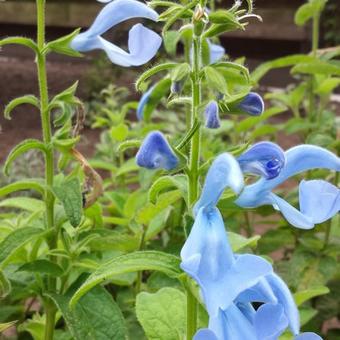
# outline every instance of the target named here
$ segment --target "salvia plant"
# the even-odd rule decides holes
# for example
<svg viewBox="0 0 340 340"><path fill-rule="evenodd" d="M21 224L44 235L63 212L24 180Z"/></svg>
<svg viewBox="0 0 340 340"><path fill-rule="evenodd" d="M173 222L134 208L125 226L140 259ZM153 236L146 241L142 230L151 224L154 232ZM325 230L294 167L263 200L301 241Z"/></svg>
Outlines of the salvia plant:
<svg viewBox="0 0 340 340"><path fill-rule="evenodd" d="M299 9L296 19L299 25L313 19L313 50L311 56L294 56L260 66L251 77L243 59L232 60L227 57L218 37L226 31L245 30L249 20L262 20L254 11L253 1L236 1L227 8L215 9L215 2L202 0L176 2L153 0L147 4L134 0L101 0L104 6L89 28L49 42L45 41L45 0L37 0L37 41L22 37L9 37L0 41L0 46L11 44L24 45L35 53L38 78L39 96L27 95L12 100L5 108L5 117L10 119L13 109L22 104L32 104L40 114L43 138L25 140L12 150L3 167L8 175L16 158L34 149L44 156L45 177L20 180L0 189L0 196L6 196L0 203L3 209L0 231L0 285L1 291L0 331L15 326L20 334L29 333L35 339L123 339L268 340L280 339L315 340L322 338L314 332L300 330L306 320L298 307L314 297L328 293L324 286L298 290L293 294L274 267L271 258L252 251L260 237L253 233L249 212L271 206L276 210L296 237L295 247L299 246L299 236L311 229L325 228L325 241L322 249L330 257L335 251L328 245L332 224L340 208L340 192L335 183L325 180L340 171L340 159L332 152L317 145L301 144L286 151L271 141L253 142L258 135L248 135L247 130L282 110L282 106L265 111L264 101L252 87L269 69L294 64L294 73L302 74L303 81L293 91L300 93L300 100L290 107L299 121L306 119L311 133L315 132L311 124L321 124L329 97L338 82L337 50L319 52L317 44L319 20L325 1L311 0ZM113 64L123 67L140 66L154 58L163 43L169 58L147 69L136 81L136 89L143 92L139 103L127 102L120 105L127 97L126 91L112 85L102 93L105 99L103 106L95 103L94 127L107 127L98 150L101 155L90 162L76 149L85 120L84 106L76 95L77 83L53 97L49 95L45 59L52 52L78 57L89 51L101 50ZM130 28L127 51L102 36L113 27L131 19L146 20L146 24L137 23ZM306 177L299 182L297 197L282 197L277 188L291 178L307 171ZM247 238L228 229L236 220L246 223ZM109 170L112 176L103 180L94 168ZM179 43L183 48L183 57L174 58ZM241 136L229 130L240 126L245 133ZM305 112L301 108L305 93L309 93ZM35 196L19 195L19 191L30 191ZM131 111L137 116L129 120Z"/></svg>

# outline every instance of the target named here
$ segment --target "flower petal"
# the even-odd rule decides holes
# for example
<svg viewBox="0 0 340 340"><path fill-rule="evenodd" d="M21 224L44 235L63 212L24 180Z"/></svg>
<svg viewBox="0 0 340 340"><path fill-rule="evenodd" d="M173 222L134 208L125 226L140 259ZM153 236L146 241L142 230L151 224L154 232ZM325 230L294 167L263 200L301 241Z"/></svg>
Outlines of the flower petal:
<svg viewBox="0 0 340 340"><path fill-rule="evenodd" d="M208 212L201 208L198 213L189 236L181 252L182 263L181 268L194 278L199 285L202 291L203 298L210 316L217 315L219 308L227 309L236 297L243 291L255 285L261 278L272 272L272 267L267 261L260 257L253 255L239 255L235 259L229 244L221 215L217 208L210 209Z"/></svg>
<svg viewBox="0 0 340 340"><path fill-rule="evenodd" d="M262 176L267 179L271 179L277 177L284 166L286 162L285 153L277 144L269 142L259 142L254 145L241 155L237 159L243 172L247 172L258 175Z"/></svg>
<svg viewBox="0 0 340 340"><path fill-rule="evenodd" d="M211 40L207 40L209 48L210 54L210 64L214 63L222 59L225 53L225 49L220 45L214 44L209 41Z"/></svg>
<svg viewBox="0 0 340 340"><path fill-rule="evenodd" d="M201 207L205 207L207 210L215 207L221 195L226 188L229 187L236 193L238 193L242 190L244 183L243 175L238 163L235 158L231 155L227 153L223 153L216 158L213 162L207 174L200 199L199 199L194 208L194 212L196 215Z"/></svg>
<svg viewBox="0 0 340 340"><path fill-rule="evenodd" d="M242 292L237 298L237 302L243 303L256 302L271 303L275 304L277 303L277 299L268 283L265 278L262 278L257 284Z"/></svg>
<svg viewBox="0 0 340 340"><path fill-rule="evenodd" d="M293 333L295 335L299 334L300 322L299 313L293 297L289 289L283 280L279 276L273 273L265 277L271 287L274 293L278 300L278 303L282 305L285 314L288 320L289 326Z"/></svg>
<svg viewBox="0 0 340 340"><path fill-rule="evenodd" d="M136 159L137 165L150 169L158 169L162 168L167 170L171 170L175 168L178 164L178 159L172 150L169 144L163 135L163 134L158 131L153 131L146 137L137 154Z"/></svg>
<svg viewBox="0 0 340 340"><path fill-rule="evenodd" d="M340 190L335 186L323 180L312 180L310 181L301 181L299 188L299 201L301 213L309 217L315 223L322 223L327 220L331 218L340 211Z"/></svg>
<svg viewBox="0 0 340 340"><path fill-rule="evenodd" d="M264 304L258 308L255 316L254 323L255 328L258 339L265 340L277 340L278 338L288 326L288 321L284 313L284 310L281 304Z"/></svg>
<svg viewBox="0 0 340 340"><path fill-rule="evenodd" d="M298 228L303 229L312 229L314 226L314 222L312 216L307 215L302 213L287 202L283 199L276 195L272 193L268 196L271 198L273 206L282 213L286 220L292 225Z"/></svg>
<svg viewBox="0 0 340 340"><path fill-rule="evenodd" d="M195 335L193 340L219 340L216 336L214 332L206 328L204 329L200 329Z"/></svg>
<svg viewBox="0 0 340 340"><path fill-rule="evenodd" d="M124 21L134 18L144 18L152 20L157 21L159 16L158 13L143 3L135 0L115 0L108 4L101 10L91 26L88 30L76 36L72 42L72 47L77 50L81 52L88 51L86 43L82 45L78 45L78 40L84 40L85 37L89 39L94 38L104 33L114 26Z"/></svg>
<svg viewBox="0 0 340 340"><path fill-rule="evenodd" d="M254 340L258 340L253 326L239 308L235 304L231 304L229 308L224 311L220 309L216 317L210 317L209 323L209 327L214 333L217 336L218 340Z"/></svg>
<svg viewBox="0 0 340 340"><path fill-rule="evenodd" d="M206 106L205 111L205 120L206 118L205 126L208 128L212 129L216 129L220 127L219 110L218 105L216 101L212 101Z"/></svg>
<svg viewBox="0 0 340 340"><path fill-rule="evenodd" d="M250 92L238 105L238 108L246 113L251 115L254 116L258 116L262 114L264 110L264 103L262 97L258 94L254 92Z"/></svg>
<svg viewBox="0 0 340 340"><path fill-rule="evenodd" d="M154 86L151 86L142 96L138 104L138 106L136 112L136 113L138 120L142 120L143 118L144 109L150 98L150 94L151 95L154 88Z"/></svg>
<svg viewBox="0 0 340 340"><path fill-rule="evenodd" d="M303 333L295 337L294 340L323 340L320 336L312 332L306 332L304 333Z"/></svg>

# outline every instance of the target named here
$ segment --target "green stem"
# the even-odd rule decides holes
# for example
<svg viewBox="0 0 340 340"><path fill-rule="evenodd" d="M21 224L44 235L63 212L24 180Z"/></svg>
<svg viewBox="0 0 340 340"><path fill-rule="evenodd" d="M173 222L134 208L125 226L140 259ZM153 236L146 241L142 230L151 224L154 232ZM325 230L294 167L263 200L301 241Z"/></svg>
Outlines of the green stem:
<svg viewBox="0 0 340 340"><path fill-rule="evenodd" d="M46 0L37 0L37 43L39 51L36 62L37 62L38 79L40 99L40 109L43 138L44 142L47 147L47 151L45 157L45 179L47 187L50 188L53 186L54 172L54 153L51 144L52 136L50 118L48 90L46 67L46 57L42 52L45 45L45 10ZM53 338L55 323L56 308L51 300L47 299L45 302L46 322L45 331L45 340L52 340ZM48 189L45 194L46 214L46 228L53 231L54 225L54 196ZM57 230L55 230L48 239L48 243L50 250L56 248L57 242ZM48 283L48 290L52 292L56 291L56 278L49 278ZM51 257L51 261L56 261L55 257Z"/></svg>
<svg viewBox="0 0 340 340"><path fill-rule="evenodd" d="M189 190L188 194L189 204L189 210L197 200L199 192L199 177L200 143L201 137L200 126L191 139L189 166L188 178L189 180ZM201 37L194 35L193 40L193 51L192 74L191 78L192 92L192 107L190 121L190 127L192 128L195 121L198 117L199 106L201 101L201 83L199 74L201 65ZM197 303L196 299L191 293L190 289L187 289L187 330L186 339L189 340L193 338L197 328Z"/></svg>
<svg viewBox="0 0 340 340"><path fill-rule="evenodd" d="M320 13L316 13L313 18L312 40L312 54L316 59L319 45ZM317 112L315 105L316 105L314 93L314 81L315 83L314 75L312 75L310 79L309 86L309 112L308 116L311 117L312 122L316 117L316 110Z"/></svg>
<svg viewBox="0 0 340 340"><path fill-rule="evenodd" d="M188 287L187 289L187 332L186 339L189 340L193 339L194 336L196 332L197 326L197 301L195 297L192 293Z"/></svg>
<svg viewBox="0 0 340 340"><path fill-rule="evenodd" d="M196 118L198 118L198 110L201 100L201 85L200 78L199 74L201 65L201 37L197 36L194 36L193 41L193 54L192 73L192 77L191 81L192 85L192 107L190 123L191 127L192 127ZM200 151L200 140L201 132L199 127L196 132L192 138L191 143L189 166L189 206L191 207L196 201L198 197L199 175L198 171L199 167Z"/></svg>

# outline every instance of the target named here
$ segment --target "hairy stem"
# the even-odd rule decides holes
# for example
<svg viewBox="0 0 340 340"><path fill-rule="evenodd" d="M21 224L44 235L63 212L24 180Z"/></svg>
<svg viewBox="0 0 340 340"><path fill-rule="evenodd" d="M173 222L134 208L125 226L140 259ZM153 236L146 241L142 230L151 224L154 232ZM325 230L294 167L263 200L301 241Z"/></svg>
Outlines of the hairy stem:
<svg viewBox="0 0 340 340"><path fill-rule="evenodd" d="M199 73L201 65L201 37L194 35L193 40L193 56L191 80L192 88L192 108L190 122L191 128L198 117L199 112L198 112L201 99L201 82ZM199 173L200 147L201 133L199 127L191 140L188 178L189 180L189 207L191 208L197 200L199 192ZM191 293L190 289L187 289L187 332L186 339L192 339L197 329L197 303L196 299Z"/></svg>
<svg viewBox="0 0 340 340"><path fill-rule="evenodd" d="M37 0L37 43L39 51L36 61L37 65L40 100L40 109L42 129L43 138L44 142L47 147L47 151L45 157L45 179L47 188L51 188L53 185L54 171L54 153L51 144L52 134L51 129L49 104L46 65L46 57L42 52L45 45L45 10L46 0ZM54 196L48 189L45 194L46 214L46 227L52 232L48 240L49 249L55 249L57 242L57 234L54 229ZM47 299L45 302L46 322L45 331L45 340L52 340L54 332L56 309L52 301ZM56 278L49 278L48 283L48 290L52 292L56 291ZM51 261L55 261L55 257L51 257Z"/></svg>

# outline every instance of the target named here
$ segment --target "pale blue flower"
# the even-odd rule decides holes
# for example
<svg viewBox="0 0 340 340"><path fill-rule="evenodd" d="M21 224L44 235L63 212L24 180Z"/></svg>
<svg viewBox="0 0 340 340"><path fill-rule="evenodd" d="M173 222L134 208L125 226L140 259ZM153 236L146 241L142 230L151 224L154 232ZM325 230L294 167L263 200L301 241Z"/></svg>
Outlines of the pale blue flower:
<svg viewBox="0 0 340 340"><path fill-rule="evenodd" d="M217 157L213 162L206 176L205 181L203 188L202 193L194 208L194 213L197 214L200 208L203 207L208 210L216 206L219 199L225 189L229 186L237 195L241 191L244 185L244 181L242 172L238 163L233 156L227 153L223 153Z"/></svg>
<svg viewBox="0 0 340 340"><path fill-rule="evenodd" d="M225 49L220 45L211 43L209 39L207 41L209 47L210 55L210 64L216 63L217 62L222 59L225 54Z"/></svg>
<svg viewBox="0 0 340 340"><path fill-rule="evenodd" d="M162 169L171 170L177 167L179 161L177 157L171 148L168 142L161 132L157 131L153 131L147 135L142 144L136 156L136 162L140 167L144 167L148 169Z"/></svg>
<svg viewBox="0 0 340 340"><path fill-rule="evenodd" d="M237 107L242 111L248 114L253 116L257 116L261 115L264 111L264 102L261 96L258 94L254 92L250 92L238 105Z"/></svg>
<svg viewBox="0 0 340 340"><path fill-rule="evenodd" d="M181 268L191 276L198 283L201 288L202 295L208 312L211 317L218 314L219 309L227 309L241 292L253 286L264 276L268 275L272 270L271 265L264 259L255 255L248 254L239 256L235 258L230 247L222 218L220 213L217 208L212 208L207 211L203 206L198 212L190 234L181 251Z"/></svg>
<svg viewBox="0 0 340 340"><path fill-rule="evenodd" d="M219 111L218 104L216 101L212 101L210 102L209 102L205 109L205 120L206 118L205 126L208 128L212 129L216 129L220 127Z"/></svg>
<svg viewBox="0 0 340 340"><path fill-rule="evenodd" d="M144 18L156 21L158 20L158 14L146 5L136 0L116 0L107 4L101 11L90 28L86 31L77 35L71 42L71 47L75 50L81 52L85 52L97 49L104 50L111 61L115 64L126 67L133 66L138 66L144 64L154 57L158 50L162 41L161 37L151 30L145 27L141 24L134 25L129 32L128 46L129 52L127 52L116 45L102 38L101 35L113 27L124 21L134 18ZM109 1L100 1L104 3Z"/></svg>
<svg viewBox="0 0 340 340"><path fill-rule="evenodd" d="M136 112L138 120L142 120L143 118L144 111L145 107L149 101L154 88L154 86L151 86L142 96L138 104L138 106Z"/></svg>
<svg viewBox="0 0 340 340"><path fill-rule="evenodd" d="M301 172L317 168L321 168L340 171L340 159L334 154L327 150L317 146L311 145L301 145L292 148L285 152L286 158L286 164L282 169L277 177L272 179L262 178L253 184L246 186L241 194L238 198L235 203L242 207L252 208L264 205L271 205L282 213L289 223L296 227L304 229L312 229L316 223L321 223L330 218L340 210L339 189L324 181L308 182L302 182L300 189L300 211L295 208L283 199L273 193L272 190L289 178Z"/></svg>
<svg viewBox="0 0 340 340"><path fill-rule="evenodd" d="M265 178L270 179L277 177L280 173L286 162L285 155L284 151L276 144L269 142L259 142L254 145L241 155L238 159L241 168L244 173L250 173L254 174L259 175Z"/></svg>

